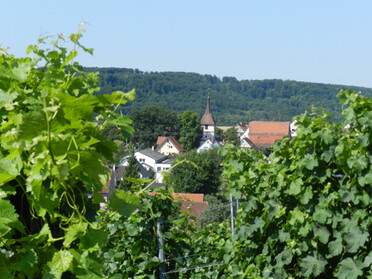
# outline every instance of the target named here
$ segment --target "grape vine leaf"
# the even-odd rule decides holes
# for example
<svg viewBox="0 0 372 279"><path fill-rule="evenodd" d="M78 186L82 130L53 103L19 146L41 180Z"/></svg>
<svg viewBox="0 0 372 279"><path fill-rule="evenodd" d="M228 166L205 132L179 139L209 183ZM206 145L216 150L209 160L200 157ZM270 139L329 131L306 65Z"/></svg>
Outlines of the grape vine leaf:
<svg viewBox="0 0 372 279"><path fill-rule="evenodd" d="M359 262L354 262L351 258L347 258L343 260L338 264L337 269L334 275L338 278L341 279L355 279L359 277L357 276L363 275L362 266L363 265Z"/></svg>
<svg viewBox="0 0 372 279"><path fill-rule="evenodd" d="M140 202L140 199L134 194L120 189L115 191L113 195L109 198L109 204L108 202L109 207L115 211L117 211L120 215L125 216L127 217L131 215L133 211L137 208Z"/></svg>
<svg viewBox="0 0 372 279"><path fill-rule="evenodd" d="M369 237L369 233L361 230L356 227L352 227L354 228L351 228L349 233L347 234L346 234L345 238L347 245L347 251L351 253L354 253L358 251L359 247L362 247L368 239Z"/></svg>
<svg viewBox="0 0 372 279"><path fill-rule="evenodd" d="M300 265L302 269L301 271L304 277L314 277L319 275L324 271L326 264L327 266L327 262L325 259L318 255L314 253L314 255L312 256L308 256L304 258Z"/></svg>

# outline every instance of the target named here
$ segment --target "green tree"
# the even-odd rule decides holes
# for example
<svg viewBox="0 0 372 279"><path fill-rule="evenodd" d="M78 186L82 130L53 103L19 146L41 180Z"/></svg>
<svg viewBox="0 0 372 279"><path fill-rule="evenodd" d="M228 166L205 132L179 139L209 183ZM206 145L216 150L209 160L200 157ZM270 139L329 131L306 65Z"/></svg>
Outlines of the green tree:
<svg viewBox="0 0 372 279"><path fill-rule="evenodd" d="M158 136L176 136L179 132L179 125L178 118L176 113L165 109L160 107L145 107L137 111L133 111L130 115L133 121L133 126L135 130L132 140L138 147L150 147L156 145L156 141Z"/></svg>
<svg viewBox="0 0 372 279"><path fill-rule="evenodd" d="M236 129L233 127L229 127L223 134L223 138L225 142L233 144L235 146L239 146L240 144L240 140L237 133Z"/></svg>
<svg viewBox="0 0 372 279"><path fill-rule="evenodd" d="M215 122L219 125L234 125L239 122L248 123L253 120L278 121L288 121L295 116L311 110L312 106L325 108L332 113L332 121L341 121L341 106L336 97L337 93L346 86L293 81L273 79L269 80L244 80L238 81L234 78L229 77L220 79L214 76L180 72L142 72L134 69L114 68L91 68L90 71L100 72L101 82L101 93L107 93L117 90L127 91L135 87L138 93L135 100L122 108L125 112L137 110L147 106L160 106L179 113L185 110L190 110L200 115L204 114L206 90L213 98L213 114ZM372 89L352 87L353 91L361 91L367 96L372 97Z"/></svg>
<svg viewBox="0 0 372 279"><path fill-rule="evenodd" d="M222 141L224 137L223 132L224 131L220 128L216 127L216 136L217 140Z"/></svg>
<svg viewBox="0 0 372 279"><path fill-rule="evenodd" d="M179 116L180 129L179 136L179 141L181 145L185 150L185 151L189 151L198 147L199 145L202 134L202 129L200 123L200 119L199 115L191 111L183 111Z"/></svg>
<svg viewBox="0 0 372 279"><path fill-rule="evenodd" d="M123 140L123 138L127 138L122 134L121 129L119 126L112 124L110 124L105 126L101 133L105 138L111 141L118 140Z"/></svg>
<svg viewBox="0 0 372 279"><path fill-rule="evenodd" d="M128 181L128 178L133 178L137 179L140 178L140 167L138 162L133 153L128 159L128 164L125 168L124 170L123 179L120 184L120 188L122 188L125 190L131 190L132 186L137 185L129 179Z"/></svg>
<svg viewBox="0 0 372 279"><path fill-rule="evenodd" d="M179 155L168 175L166 178L166 183L173 187L175 192L188 193L193 193L216 194L220 189L221 181L220 179L222 171L221 163L223 158L218 153L217 149L213 149L198 153L194 150L182 155Z"/></svg>

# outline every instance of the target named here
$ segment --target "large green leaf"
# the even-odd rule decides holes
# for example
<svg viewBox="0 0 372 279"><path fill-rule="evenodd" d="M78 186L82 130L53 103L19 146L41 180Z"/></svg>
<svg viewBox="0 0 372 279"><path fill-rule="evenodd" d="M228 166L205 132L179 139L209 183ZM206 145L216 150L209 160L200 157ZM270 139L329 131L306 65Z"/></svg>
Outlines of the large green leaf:
<svg viewBox="0 0 372 279"><path fill-rule="evenodd" d="M80 239L80 248L85 251L88 251L98 249L106 243L108 235L108 232L100 228L97 229L89 228L86 232Z"/></svg>
<svg viewBox="0 0 372 279"><path fill-rule="evenodd" d="M367 242L369 238L369 234L367 231L363 231L356 227L352 227L350 230L350 232L345 235L345 240L347 244L347 251L351 253L354 253L358 251L359 247L363 247L366 242Z"/></svg>
<svg viewBox="0 0 372 279"><path fill-rule="evenodd" d="M327 265L327 261L321 256L315 253L314 254L313 256L308 256L303 259L300 265L302 269L301 270L302 275L305 277L315 277L321 274L324 270L326 265Z"/></svg>
<svg viewBox="0 0 372 279"><path fill-rule="evenodd" d="M332 212L330 210L323 208L322 208L318 206L318 207L315 208L315 211L313 215L314 220L321 224L325 224L327 221L327 219L332 217Z"/></svg>
<svg viewBox="0 0 372 279"><path fill-rule="evenodd" d="M303 185L303 181L299 178L295 179L297 180L292 181L288 190L287 193L291 195L296 195L300 193L301 191L301 186Z"/></svg>
<svg viewBox="0 0 372 279"><path fill-rule="evenodd" d="M3 179L5 180L1 181L0 179L0 183L2 183L6 182L6 176L13 177L13 178L20 174L20 172L23 166L23 163L20 157L20 154L18 150L13 150L9 155L5 157L0 159L0 173L4 174Z"/></svg>
<svg viewBox="0 0 372 279"><path fill-rule="evenodd" d="M31 69L32 65L33 66L29 59L19 59L16 63L12 65L13 67L13 69L11 71L11 78L12 78L20 82L22 82L26 80L28 75L28 73Z"/></svg>
<svg viewBox="0 0 372 279"><path fill-rule="evenodd" d="M108 204L111 209L118 212L120 214L127 217L131 215L133 211L137 208L140 203L140 201L139 197L135 194L122 190L117 189L112 196L109 197L109 202Z"/></svg>
<svg viewBox="0 0 372 279"><path fill-rule="evenodd" d="M43 279L57 279L61 278L62 274L70 269L72 264L73 258L73 256L71 252L67 250L61 250L56 252L53 256L52 260L45 266L44 265L43 275Z"/></svg>
<svg viewBox="0 0 372 279"><path fill-rule="evenodd" d="M38 260L38 257L34 249L26 249L28 250L23 253L21 253L21 257L19 261L13 264L10 268L14 270L26 272L29 275L27 276L32 276L32 270L35 264L37 264Z"/></svg>
<svg viewBox="0 0 372 279"><path fill-rule="evenodd" d="M46 121L44 112L39 110L33 110L22 115L22 121L19 126L18 135L18 139L20 140L24 140L29 141L43 135L43 132L47 131L46 130Z"/></svg>
<svg viewBox="0 0 372 279"><path fill-rule="evenodd" d="M277 266L282 267L285 265L290 264L292 260L293 257L291 251L287 249L277 255L275 258L277 265Z"/></svg>
<svg viewBox="0 0 372 279"><path fill-rule="evenodd" d="M318 238L321 243L325 244L328 242L330 235L330 234L326 226L318 224L319 223L313 223L313 227L314 237Z"/></svg>
<svg viewBox="0 0 372 279"><path fill-rule="evenodd" d="M5 234L10 230L10 224L18 221L18 215L15 211L15 209L13 205L7 200L0 199L0 235Z"/></svg>
<svg viewBox="0 0 372 279"><path fill-rule="evenodd" d="M63 244L64 247L69 247L74 240L78 239L86 233L88 225L87 223L79 222L80 223L73 224L69 226L65 234L65 236Z"/></svg>
<svg viewBox="0 0 372 279"><path fill-rule="evenodd" d="M363 275L362 267L362 263L358 262L359 261L355 262L352 258L347 258L343 260L338 264L337 269L334 275L338 278L341 279L355 279L362 275Z"/></svg>
<svg viewBox="0 0 372 279"><path fill-rule="evenodd" d="M336 240L329 242L328 247L329 251L329 255L328 253L327 258L329 258L340 255L341 254L343 250L343 246L341 238L337 238Z"/></svg>

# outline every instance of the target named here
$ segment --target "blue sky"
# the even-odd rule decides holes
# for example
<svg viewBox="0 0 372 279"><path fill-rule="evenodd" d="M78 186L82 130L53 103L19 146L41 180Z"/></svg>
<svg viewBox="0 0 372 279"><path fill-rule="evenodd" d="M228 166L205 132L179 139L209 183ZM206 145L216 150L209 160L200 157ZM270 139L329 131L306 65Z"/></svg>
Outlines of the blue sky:
<svg viewBox="0 0 372 279"><path fill-rule="evenodd" d="M274 78L314 82L372 87L372 0L314 0L310 1L300 0L157 0L109 0L105 1L69 0L27 1L9 0L2 4L0 22L0 43L2 47L10 47L8 52L23 57L28 45L36 42L41 35L62 33L66 35L77 31L80 22L88 22L82 42L85 46L94 48L94 56L83 54L77 59L84 66L137 68L144 71L181 71L215 75L219 77L233 76L239 79L269 79Z"/></svg>

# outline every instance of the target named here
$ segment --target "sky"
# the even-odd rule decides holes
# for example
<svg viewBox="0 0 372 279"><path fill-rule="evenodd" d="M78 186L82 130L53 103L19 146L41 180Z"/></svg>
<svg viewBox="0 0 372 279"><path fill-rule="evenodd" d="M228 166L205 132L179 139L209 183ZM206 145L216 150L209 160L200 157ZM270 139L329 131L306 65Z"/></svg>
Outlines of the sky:
<svg viewBox="0 0 372 279"><path fill-rule="evenodd" d="M77 32L80 23L85 22L85 32L81 41L84 46L94 49L94 56L81 53L77 59L83 66L135 68L144 71L176 71L215 75L221 78L225 76L235 77L240 80L265 79L277 79L372 87L372 1L368 0L280 0L108 0L104 1L90 0L26 0L4 0L1 5L0 30L0 47L9 47L8 53L23 57L27 46L36 43L38 38L45 35L69 34Z"/></svg>

